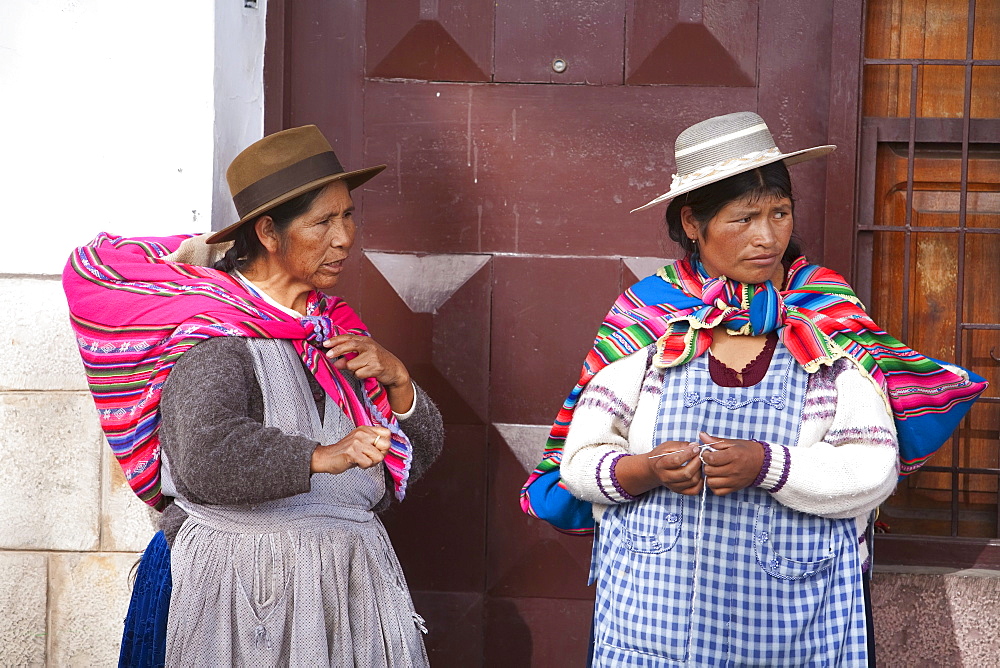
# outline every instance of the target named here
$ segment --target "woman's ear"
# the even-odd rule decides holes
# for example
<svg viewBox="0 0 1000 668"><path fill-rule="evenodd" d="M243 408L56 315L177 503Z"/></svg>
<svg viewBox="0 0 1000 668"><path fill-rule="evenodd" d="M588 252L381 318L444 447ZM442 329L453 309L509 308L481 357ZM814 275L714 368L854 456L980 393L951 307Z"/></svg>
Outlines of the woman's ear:
<svg viewBox="0 0 1000 668"><path fill-rule="evenodd" d="M697 241L700 235L700 226L692 211L691 206L683 206L680 211L680 219L684 233L689 239Z"/></svg>
<svg viewBox="0 0 1000 668"><path fill-rule="evenodd" d="M273 253L277 252L279 242L273 219L267 215L263 215L258 218L254 224L254 228L258 238L261 243L269 253Z"/></svg>

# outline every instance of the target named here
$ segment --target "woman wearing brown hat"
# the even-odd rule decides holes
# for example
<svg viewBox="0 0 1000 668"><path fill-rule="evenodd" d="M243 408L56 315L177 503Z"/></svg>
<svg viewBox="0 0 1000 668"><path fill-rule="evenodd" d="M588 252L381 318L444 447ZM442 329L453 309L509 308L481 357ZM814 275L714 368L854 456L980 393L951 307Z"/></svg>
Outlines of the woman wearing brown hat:
<svg viewBox="0 0 1000 668"><path fill-rule="evenodd" d="M94 390L105 430L132 486L149 503L163 509L159 533L141 561L120 659L124 665L397 666L426 666L423 620L414 610L403 574L377 513L405 492L439 454L444 436L439 412L412 380L404 364L367 334L359 318L344 302L324 294L336 287L355 240L354 207L350 191L380 172L385 166L346 172L318 128L309 125L273 134L245 149L226 172L240 220L207 238L138 241L104 237L76 252L64 279L78 330L87 369L96 380L116 366L115 377L129 380L113 390ZM225 242L229 248L211 269L206 261ZM130 396L125 411L103 408ZM120 337L109 346L112 329ZM125 386L142 390L130 395Z"/></svg>
<svg viewBox="0 0 1000 668"><path fill-rule="evenodd" d="M675 148L677 171L670 190L637 211L671 199L665 215L669 233L686 255L625 291L608 314L580 377L551 430L546 458L527 481L521 497L524 509L566 531L583 532L597 524L591 573L596 589L592 663L597 666L863 666L874 660L866 577L870 568L869 527L874 509L892 492L899 473L913 471L931 452L914 453L911 447L939 446L983 387L957 368L942 368L877 329L840 275L805 261L794 238L794 203L787 165L827 154L833 145L782 154L759 115L743 112L704 120L679 134Z"/></svg>

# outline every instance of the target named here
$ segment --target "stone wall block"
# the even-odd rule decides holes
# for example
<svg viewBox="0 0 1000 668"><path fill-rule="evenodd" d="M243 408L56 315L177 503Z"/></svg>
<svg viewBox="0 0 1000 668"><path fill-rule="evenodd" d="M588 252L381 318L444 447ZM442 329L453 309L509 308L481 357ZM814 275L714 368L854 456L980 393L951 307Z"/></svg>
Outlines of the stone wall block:
<svg viewBox="0 0 1000 668"><path fill-rule="evenodd" d="M57 554L50 557L50 584L51 596L49 612L49 660L51 666L117 666L124 620L131 594L129 574L139 555L130 553L91 553L87 554Z"/></svg>
<svg viewBox="0 0 1000 668"><path fill-rule="evenodd" d="M159 515L134 494L110 448L106 443L102 449L103 468L105 472L102 493L101 530L101 551L143 551L155 531L154 518Z"/></svg>
<svg viewBox="0 0 1000 668"><path fill-rule="evenodd" d="M48 392L14 393L0 393L0 545L0 549L94 550L98 548L99 529L101 448L105 447L91 397L83 393Z"/></svg>
<svg viewBox="0 0 1000 668"><path fill-rule="evenodd" d="M0 551L0 666L42 666L46 664L47 560L44 555L35 553Z"/></svg>
<svg viewBox="0 0 1000 668"><path fill-rule="evenodd" d="M878 665L883 668L921 666L995 666L1000 655L1000 573L988 572L984 575L889 573L876 572L873 579L872 594L876 636Z"/></svg>
<svg viewBox="0 0 1000 668"><path fill-rule="evenodd" d="M68 306L60 281L54 278L0 278L0 300L6 307L6 315L0 322L0 391L39 390L86 390L87 386L82 364L69 322Z"/></svg>

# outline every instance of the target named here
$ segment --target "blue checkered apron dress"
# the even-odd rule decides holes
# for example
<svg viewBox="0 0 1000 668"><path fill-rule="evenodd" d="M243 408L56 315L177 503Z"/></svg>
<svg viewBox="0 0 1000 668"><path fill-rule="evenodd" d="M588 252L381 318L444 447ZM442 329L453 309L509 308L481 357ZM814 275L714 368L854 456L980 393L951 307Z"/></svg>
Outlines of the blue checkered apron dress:
<svg viewBox="0 0 1000 668"><path fill-rule="evenodd" d="M680 495L660 486L631 502L607 508L595 540L590 582L596 582L594 666L729 666L867 666L866 626L857 532L852 519L827 519L790 510L756 487L717 497L710 490L699 496ZM791 447L797 444L808 376L779 342L764 380L750 388L722 388L711 381L707 355L664 372L664 387L653 445L669 440L697 442L700 430L719 438L756 439Z"/></svg>

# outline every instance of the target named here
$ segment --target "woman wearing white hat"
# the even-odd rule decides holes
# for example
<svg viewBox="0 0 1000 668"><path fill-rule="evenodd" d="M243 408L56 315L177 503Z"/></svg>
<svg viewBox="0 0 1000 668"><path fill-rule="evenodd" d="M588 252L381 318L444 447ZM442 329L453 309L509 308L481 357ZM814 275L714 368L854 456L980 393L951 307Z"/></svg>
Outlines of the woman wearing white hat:
<svg viewBox="0 0 1000 668"><path fill-rule="evenodd" d="M677 173L669 191L636 211L670 200L666 215L668 231L686 255L624 292L608 314L580 377L551 430L546 457L521 492L523 509L569 531L587 530L578 500L591 502L597 526L590 577L597 585L592 661L594 666L865 666L874 656L866 582L870 566L869 527L874 509L892 492L899 473L915 469L930 453L915 458L896 435L935 412L957 411L937 426L938 447L982 388L957 369L947 369L915 353L876 328L840 275L804 260L794 239L794 198L786 165L828 154L833 145L782 154L759 115L745 111L702 121L681 133L676 142ZM894 397L921 394L921 407Z"/></svg>

